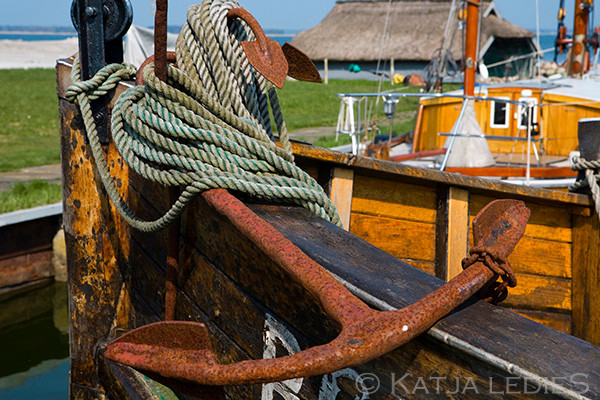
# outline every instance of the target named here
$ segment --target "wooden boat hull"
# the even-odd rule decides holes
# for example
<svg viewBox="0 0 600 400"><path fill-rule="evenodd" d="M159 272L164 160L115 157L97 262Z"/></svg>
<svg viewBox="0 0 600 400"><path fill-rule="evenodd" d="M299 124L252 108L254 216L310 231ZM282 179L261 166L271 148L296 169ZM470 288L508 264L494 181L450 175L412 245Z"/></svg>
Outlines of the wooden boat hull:
<svg viewBox="0 0 600 400"><path fill-rule="evenodd" d="M31 209L18 211L0 215L0 296L5 294L27 289L33 286L47 284L54 276L55 272L52 259L53 255L53 240L62 223L62 210L60 203Z"/></svg>
<svg viewBox="0 0 600 400"><path fill-rule="evenodd" d="M472 242L471 222L475 215L490 201L500 198L514 198L523 200L532 211L526 232L511 256L511 264L519 277L519 284L510 293L503 305L520 314L564 332L600 345L600 323L596 322L600 313L600 304L593 299L597 290L600 266L593 258L599 246L598 217L592 214L592 203L588 196L544 189L521 187L483 179L405 166L400 164L342 154L298 144L294 147L297 163L326 187L351 232L381 249L418 268L447 281L460 272L460 261L465 257Z"/></svg>
<svg viewBox="0 0 600 400"><path fill-rule="evenodd" d="M591 222L589 198L566 193L548 194L475 180L366 159L349 157L308 147L295 149L299 163L329 189L351 231L361 232L366 239L389 249L391 255L307 212L294 207L249 204L253 211L272 225L316 261L348 283L369 294L378 308L402 307L415 301L444 282L405 263L402 258L429 272L447 276L453 273L457 237L461 237L466 249L470 213L491 196L524 198L534 210L567 204L574 218ZM460 393L461 398L505 398L508 390L513 398L553 398L585 392L593 398L600 396L600 375L596 367L600 350L591 344L536 323L511 312L474 299L436 324L432 330L389 354L335 374L262 385L226 386L226 396L235 399L272 398L272 392L285 392L288 399L336 398L339 389L341 398L450 398ZM71 398L150 398L159 394L167 399L171 393L133 370L110 362L103 357L104 344L125 331L164 318L164 280L167 242L166 233L147 234L131 230L117 214L97 180L77 109L63 98L71 66L61 62L58 67L65 212L71 322ZM227 218L199 197L182 216L176 319L205 322L220 362L232 362L249 358L262 358L269 345L279 355L331 340L337 329L305 289L291 281L270 256L247 239ZM128 170L111 142L106 149L113 176L133 210L144 218L155 218L169 206L167 189L145 181ZM376 391L357 384L358 374L374 374L379 381ZM375 226L391 235L391 240L369 235ZM537 391L525 376L548 385ZM390 187L374 188L391 173ZM449 235L456 223L461 234ZM550 381L556 377L568 377L555 384ZM528 234L533 238L537 228Z"/></svg>

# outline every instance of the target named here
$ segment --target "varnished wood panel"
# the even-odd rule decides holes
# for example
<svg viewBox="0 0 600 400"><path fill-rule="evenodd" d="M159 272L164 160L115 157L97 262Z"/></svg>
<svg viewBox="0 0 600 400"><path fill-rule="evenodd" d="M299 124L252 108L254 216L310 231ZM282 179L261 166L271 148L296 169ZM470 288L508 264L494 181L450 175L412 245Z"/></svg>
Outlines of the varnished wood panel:
<svg viewBox="0 0 600 400"><path fill-rule="evenodd" d="M400 259L413 259L431 262L435 261L435 227L433 224L380 217L355 213L352 213L351 226L350 231L375 246Z"/></svg>
<svg viewBox="0 0 600 400"><path fill-rule="evenodd" d="M434 224L436 213L436 193L435 188L405 183L392 180L386 180L360 175L355 175L354 184L354 197L352 203L352 213L368 214L383 217L400 219Z"/></svg>
<svg viewBox="0 0 600 400"><path fill-rule="evenodd" d="M569 311L572 309L571 292L571 279L565 279L525 274L517 274L518 284L515 288L509 288L509 293L508 297L502 305L507 307L518 308L524 308L543 311L548 310L562 310Z"/></svg>
<svg viewBox="0 0 600 400"><path fill-rule="evenodd" d="M340 216L344 229L348 230L350 226L350 221L353 196L354 170L345 168L334 168L332 172L330 195L331 200L336 207Z"/></svg>
<svg viewBox="0 0 600 400"><path fill-rule="evenodd" d="M596 345L600 345L600 224L598 220L598 215L594 214L590 217L574 217L573 258L573 334Z"/></svg>
<svg viewBox="0 0 600 400"><path fill-rule="evenodd" d="M531 215L524 235L529 237L569 243L572 242L571 221L571 214L562 206L558 205L554 207L540 205L536 203L526 201L526 205L531 211ZM471 195L470 210L471 217L474 217L485 205L498 198L487 196L475 195Z"/></svg>
<svg viewBox="0 0 600 400"><path fill-rule="evenodd" d="M562 278L568 278L572 277L571 262L571 244L572 240L571 215L564 209L538 205L534 203L526 203L532 212L524 235L509 258L512 267L518 273L535 274L543 276ZM471 195L470 213L471 223L476 214L487 204L494 199L476 195ZM469 238L471 247L473 245L472 232Z"/></svg>
<svg viewBox="0 0 600 400"><path fill-rule="evenodd" d="M550 327L554 329L567 334L571 334L571 329L572 319L570 313L548 312L518 309L511 309L511 311L537 322Z"/></svg>

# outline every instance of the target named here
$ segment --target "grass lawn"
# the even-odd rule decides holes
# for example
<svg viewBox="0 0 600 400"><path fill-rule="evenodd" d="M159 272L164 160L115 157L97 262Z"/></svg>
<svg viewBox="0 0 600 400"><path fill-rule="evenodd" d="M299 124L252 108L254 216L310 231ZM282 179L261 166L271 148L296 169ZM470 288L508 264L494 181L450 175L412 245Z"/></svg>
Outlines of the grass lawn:
<svg viewBox="0 0 600 400"><path fill-rule="evenodd" d="M284 88L278 91L280 101L285 121L290 132L303 128L323 126L336 126L340 107L340 100L335 94L344 93L377 92L379 82L362 80L330 80L328 85L294 81L286 82ZM406 98L400 100L396 108L397 116L394 126L394 134L400 134L413 130L418 102L418 98ZM383 103L380 99L376 114L378 124L384 133L389 133L389 124L383 112ZM383 82L381 91L397 90L403 92L418 92L419 88L400 85L393 86L388 82ZM315 145L337 145L328 138L319 140ZM375 99L371 98L368 103L374 105Z"/></svg>
<svg viewBox="0 0 600 400"><path fill-rule="evenodd" d="M56 72L52 69L33 69L27 70L13 69L11 70L0 70L0 172L14 170L30 166L35 166L56 163L60 162L59 135L58 102L56 92Z"/></svg>
<svg viewBox="0 0 600 400"><path fill-rule="evenodd" d="M56 92L55 69L13 69L0 71L0 151L0 172L60 162L58 102ZM364 92L377 92L377 82L357 80L348 81L330 80L328 85L294 81L288 81L279 93L283 113L290 133L297 129L324 126L335 126L341 102L336 93ZM397 107L393 134L400 134L413 130L418 100L417 98L401 99ZM28 186L15 188L10 196L26 196L30 190L40 190L40 194L31 197L47 198L49 202L57 201L60 197L46 197L46 191L60 192L57 188L50 189L38 183ZM333 136L306 139L319 146L326 147L349 143L350 138L346 135L340 135L340 141L336 143ZM384 135L389 132L389 124L382 111L382 101L378 107L378 125ZM409 92L418 92L419 88L399 86L392 86L388 81L382 85L382 92L394 89ZM21 203L23 207L35 206L27 200ZM0 204L7 202L13 204L14 202L3 197ZM1 212L7 212L5 208Z"/></svg>
<svg viewBox="0 0 600 400"><path fill-rule="evenodd" d="M8 191L0 193L0 213L5 213L17 210L31 208L43 205L55 203L61 201L62 195L62 189L60 184L56 183L50 183L38 180L25 183L17 183Z"/></svg>

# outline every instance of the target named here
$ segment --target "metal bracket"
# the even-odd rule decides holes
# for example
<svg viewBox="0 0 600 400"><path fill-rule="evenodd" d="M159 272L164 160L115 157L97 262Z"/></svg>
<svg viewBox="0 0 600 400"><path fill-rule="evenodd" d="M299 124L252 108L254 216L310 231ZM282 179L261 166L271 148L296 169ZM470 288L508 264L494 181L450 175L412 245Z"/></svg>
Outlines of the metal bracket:
<svg viewBox="0 0 600 400"><path fill-rule="evenodd" d="M87 80L94 76L98 71L108 63L121 63L123 59L123 49L122 38L129 28L133 17L132 7L129 0L74 0L71 6L71 16L72 22L79 34L79 55L81 63L81 80ZM108 100L104 98L90 102L99 137L102 144L108 144Z"/></svg>

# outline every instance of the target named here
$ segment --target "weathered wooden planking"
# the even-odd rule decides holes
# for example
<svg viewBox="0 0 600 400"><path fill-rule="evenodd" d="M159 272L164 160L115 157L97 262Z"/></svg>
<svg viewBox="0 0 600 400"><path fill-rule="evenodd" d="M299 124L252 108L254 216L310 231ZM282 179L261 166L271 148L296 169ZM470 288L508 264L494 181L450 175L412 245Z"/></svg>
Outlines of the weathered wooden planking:
<svg viewBox="0 0 600 400"><path fill-rule="evenodd" d="M469 216L469 195L468 191L455 187L439 186L437 192L437 209L435 243L435 276L447 282L462 271L462 261L468 254Z"/></svg>
<svg viewBox="0 0 600 400"><path fill-rule="evenodd" d="M253 307L253 304L243 297L237 290L226 290L230 286L227 277L221 276L215 280L208 276L200 275L204 280L208 279L216 293L208 287L202 285L202 281L196 281L187 274L201 274L207 270L201 268L189 270L184 266L192 261L186 256L190 256L191 247L185 244L182 247L182 259L186 263L180 271L180 280L183 285L177 296L176 318L182 320L191 320L208 324L213 346L220 362L227 363L235 362L250 358L247 352L248 347L253 348L253 343L258 350L254 357L262 357L263 346L262 341L264 317L258 323L256 319L238 319L240 313L247 318L243 311L247 307ZM156 264L150 257L151 249L144 249L144 243L134 244L133 265L140 268L133 269L134 291L157 316L164 315L164 271L161 264ZM233 399L247 399L260 398L260 392L261 385L227 386L227 392ZM236 343L229 335L236 339L236 335L229 330L227 335L223 330L223 320L227 323L224 328L239 327L246 336L246 342ZM226 307L219 310L214 308L214 302L219 300L219 294L225 289L227 298L221 300ZM207 297L211 302L193 302L192 299L198 300L198 296ZM194 256L197 260L199 255L194 252ZM256 321L256 326L248 325ZM227 314L233 310L235 314ZM252 336L255 340L247 340Z"/></svg>
<svg viewBox="0 0 600 400"><path fill-rule="evenodd" d="M436 216L436 192L434 188L395 181L374 178L361 175L355 175L354 184L354 197L352 201L352 211L356 213L434 224Z"/></svg>
<svg viewBox="0 0 600 400"><path fill-rule="evenodd" d="M427 169L411 167L403 164L346 154L299 143L293 141L292 146L298 164L316 166L314 165L344 166L354 168L356 174L379 178L385 180L396 180L421 186L436 186L440 184L461 187L474 194L479 194L501 198L516 198L532 203L557 206L579 215L590 216L591 198L579 194L528 187L524 187L496 181Z"/></svg>
<svg viewBox="0 0 600 400"><path fill-rule="evenodd" d="M225 275L200 257L197 251L184 244L182 276L182 290L193 299L195 303L206 309L211 324L219 324L228 335L242 341L254 357L260 356L263 344L261 324L264 311L239 287ZM418 377L426 377L435 370L439 374L446 374L458 380L461 388L468 384L477 385L481 391L489 385L488 379L472 372L473 361L470 356L458 355L451 349L441 350L439 344L424 337L367 365L356 367L359 372L373 371L383 378L391 381L390 371L409 376L401 382L411 390L421 384ZM276 309L290 311L290 307L303 308L310 299L305 297L302 301L289 290L289 284L283 276L277 277L265 256L258 254L246 245L240 243L240 248L225 253L210 251L221 263L227 271L240 275L244 272L234 271L227 264L236 264L240 270L248 269L246 258L249 252L254 263L253 268L259 271L246 270L247 275L266 271L262 275L270 276L272 286L279 286L279 303L275 305ZM293 326L301 326L302 331L308 331L310 337L316 337L322 342L324 331L319 327L307 329L304 323L307 319L313 320L316 315L305 309L299 320L292 320ZM210 233L214 228L229 241L230 233L226 222L213 224L214 216L202 214L206 217L204 226ZM499 378L493 383L496 394L487 397L503 398L500 385L502 372L486 370L489 376ZM457 384L453 381L443 383L433 397L446 398ZM196 236L193 231L185 234L197 239L193 243L202 243L201 247L205 250L209 246L223 247L211 239L208 245L204 244L212 235L201 237ZM402 392L403 386L398 385L393 389L396 394L409 395ZM147 281L153 281L147 271L141 273ZM303 343L303 334L295 332L295 336ZM433 390L432 382L427 382L430 396ZM381 394L393 392L389 387L383 389ZM248 277L242 277L241 281L247 286ZM288 303L287 298L293 298L296 302ZM152 289L147 289L148 296L152 296ZM480 365L479 373L486 368ZM159 277L156 284L162 283ZM371 398L382 398L377 395ZM525 398L530 396L515 396Z"/></svg>
<svg viewBox="0 0 600 400"><path fill-rule="evenodd" d="M0 261L26 254L36 252L52 249L52 241L62 223L62 215L54 215L27 221L16 224L5 225L0 227Z"/></svg>
<svg viewBox="0 0 600 400"><path fill-rule="evenodd" d="M600 346L600 229L597 215L593 215L591 219L582 217L574 217L573 226L573 288L572 292L573 298L573 334L595 344Z"/></svg>
<svg viewBox="0 0 600 400"><path fill-rule="evenodd" d="M353 213L351 221L351 227L350 231L375 246L387 252L400 259L414 259L433 263L435 260L435 227L433 224L379 217L368 215Z"/></svg>
<svg viewBox="0 0 600 400"><path fill-rule="evenodd" d="M16 257L0 260L0 288L4 289L13 288L17 286L39 280L48 279L54 277L54 268L52 262L52 251L48 250L22 255Z"/></svg>
<svg viewBox="0 0 600 400"><path fill-rule="evenodd" d="M536 275L532 275L521 273L517 274L518 283L516 287L509 289L509 296L503 304L508 307L524 308L544 311L553 310L572 311L571 290L571 280L559 278Z"/></svg>
<svg viewBox="0 0 600 400"><path fill-rule="evenodd" d="M97 174L89 147L85 144L83 122L77 107L65 100L65 92L70 83L70 66L60 61L57 67L60 124L61 128L61 149L63 188L63 213L68 265L69 297L71 344L71 370L70 379L72 399L85 398L98 398L103 391L99 384L94 357L98 344L115 326L128 326L128 299L123 278L129 253L129 227L120 217L107 197ZM128 189L127 169L112 143L106 148L111 175L116 179L121 195L126 196Z"/></svg>
<svg viewBox="0 0 600 400"><path fill-rule="evenodd" d="M536 274L542 276L568 278L572 277L571 264L571 244L572 240L571 221L571 215L563 209L541 206L535 203L525 203L532 211L524 236L509 259L514 270L518 273ZM471 199L470 215L471 221L481 209L493 199L472 194ZM469 238L472 247L472 232Z"/></svg>
<svg viewBox="0 0 600 400"><path fill-rule="evenodd" d="M435 327L476 347L481 351L495 355L515 365L523 366L541 376L551 377L572 374L586 374L593 398L600 396L600 373L596 366L600 359L600 350L590 344L528 320L506 310L483 302L478 302L466 307L461 308L437 323ZM254 209L314 259L330 270L366 292L397 307L401 307L413 301L427 291L440 284L438 280L414 269L410 269L390 260L383 262L384 254L377 256L355 240L351 258L345 245L344 233L337 229L315 229L315 225L330 225L324 222L320 223L302 210L287 208L283 211L263 205ZM571 382L564 384L576 390L577 385ZM353 267L344 267L345 262L349 262ZM387 282L396 286L392 291Z"/></svg>
<svg viewBox="0 0 600 400"><path fill-rule="evenodd" d="M532 310L516 309L510 308L511 311L537 322L567 334L571 334L572 317L571 317L570 313L548 312Z"/></svg>
<svg viewBox="0 0 600 400"><path fill-rule="evenodd" d="M350 222L353 196L354 172L352 169L344 168L334 168L332 172L331 186L329 195L333 204L336 206L341 219L342 225L347 231L350 226Z"/></svg>

